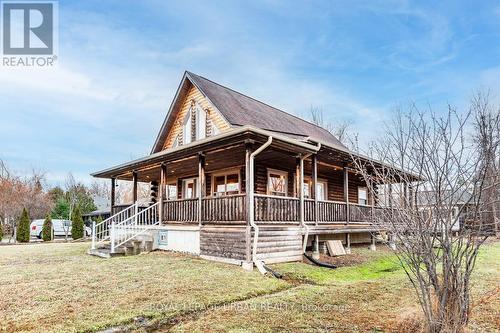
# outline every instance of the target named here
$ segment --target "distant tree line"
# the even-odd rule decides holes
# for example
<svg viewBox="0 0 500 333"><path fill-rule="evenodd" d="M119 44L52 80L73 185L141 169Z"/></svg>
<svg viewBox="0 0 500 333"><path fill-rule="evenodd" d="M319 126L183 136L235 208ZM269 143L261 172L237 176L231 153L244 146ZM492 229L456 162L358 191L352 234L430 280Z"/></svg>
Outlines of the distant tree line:
<svg viewBox="0 0 500 333"><path fill-rule="evenodd" d="M32 219L45 219L42 235L44 240L49 240L53 239L52 230L52 219L65 219L74 221L72 233L74 238L80 238L84 236L84 228L82 215L97 209L92 196L103 194L94 192L98 191L102 192L103 187L98 184L93 184L89 186L75 180L73 176L69 174L63 187L58 186L50 188L46 187L45 174L34 170L28 175L20 176L10 170L4 162L0 159L0 240L5 237L10 241L28 242L30 238L30 225Z"/></svg>

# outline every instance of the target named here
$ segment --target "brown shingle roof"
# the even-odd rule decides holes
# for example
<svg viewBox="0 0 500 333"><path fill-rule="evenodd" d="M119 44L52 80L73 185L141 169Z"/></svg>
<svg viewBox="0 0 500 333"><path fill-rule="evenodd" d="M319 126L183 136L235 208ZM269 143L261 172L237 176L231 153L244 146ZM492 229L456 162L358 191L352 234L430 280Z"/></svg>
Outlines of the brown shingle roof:
<svg viewBox="0 0 500 333"><path fill-rule="evenodd" d="M325 129L278 109L205 78L190 72L186 72L188 77L214 105L218 109L231 125L238 126L251 125L263 129L281 133L296 138L309 138L318 140L336 146L345 147L338 139Z"/></svg>

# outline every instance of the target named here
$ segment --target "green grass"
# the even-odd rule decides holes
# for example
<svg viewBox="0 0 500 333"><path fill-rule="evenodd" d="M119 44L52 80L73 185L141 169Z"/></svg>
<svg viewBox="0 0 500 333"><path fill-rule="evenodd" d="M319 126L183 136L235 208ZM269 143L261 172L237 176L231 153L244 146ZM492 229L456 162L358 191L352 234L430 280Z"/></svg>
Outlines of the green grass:
<svg viewBox="0 0 500 333"><path fill-rule="evenodd" d="M87 244L48 244L0 247L0 332L69 332L94 331L123 324L133 324L134 318L145 316L152 323L164 323L158 331L203 332L273 332L277 331L389 332L414 330L412 325L419 322L420 311L410 284L393 256L383 251L372 252L360 248L354 249L354 255L363 258L363 262L354 266L332 270L299 263L278 264L272 267L285 275L284 281L263 277L256 271L249 273L235 266L211 262L185 255L161 252L129 257L120 257L106 260L85 255ZM473 279L473 316L470 326L471 332L498 332L500 314L499 287L500 243L485 245L481 252Z"/></svg>
<svg viewBox="0 0 500 333"><path fill-rule="evenodd" d="M360 254L372 260L353 267L342 267L335 270L320 268L300 263L274 265L276 269L285 274L289 279L298 279L307 283L270 296L262 296L239 303L231 308L220 308L209 311L194 320L187 320L174 327L173 331L184 332L225 331L236 332L273 332L277 331L292 332L302 331L307 332L325 331L346 332L415 332L422 321L420 311L414 292L404 273L393 256L383 252L369 252L363 249L354 249ZM469 327L471 332L499 332L500 302L498 298L500 253L500 243L486 245L481 253L473 279L474 283L473 296L474 301L473 316ZM492 293L497 288L496 297L491 297Z"/></svg>
<svg viewBox="0 0 500 333"><path fill-rule="evenodd" d="M363 249L355 249L368 258L368 262L364 264L347 267L340 267L334 270L310 265L294 263L288 263L275 265L276 269L291 278L300 280L316 284L328 284L332 282L354 282L377 279L382 277L386 277L391 274L401 274L403 271L397 259L392 255L386 252L374 252Z"/></svg>

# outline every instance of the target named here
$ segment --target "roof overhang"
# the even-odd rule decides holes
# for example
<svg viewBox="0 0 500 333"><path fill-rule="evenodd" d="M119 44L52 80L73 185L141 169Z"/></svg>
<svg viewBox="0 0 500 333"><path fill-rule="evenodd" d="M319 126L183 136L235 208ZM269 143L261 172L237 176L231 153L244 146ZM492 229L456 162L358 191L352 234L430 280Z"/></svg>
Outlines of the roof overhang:
<svg viewBox="0 0 500 333"><path fill-rule="evenodd" d="M273 137L273 147L301 154L314 153L318 151L318 146L313 144L297 140L268 131L249 126L229 130L218 135L200 140L181 146L164 150L135 160L93 173L91 175L98 178L120 178L121 175L146 168L188 157L204 152L221 148L221 147L243 142L247 139L258 141L265 141L269 136Z"/></svg>
<svg viewBox="0 0 500 333"><path fill-rule="evenodd" d="M326 152L324 156L332 156L343 163L346 167L352 166L353 158L358 158L369 163L375 167L394 169L404 173L415 181L420 181L424 180L421 176L413 174L369 157L339 146L317 140L308 139L307 141L290 138L289 136L251 126L244 126L232 129L215 136L196 141L182 146L168 149L125 163L90 174L98 178L129 178L131 172L136 172L142 169L158 167L162 164L179 160L180 159L192 157L200 153L218 149L229 146L249 140L260 141L264 142L268 137L273 137L273 142L272 147L300 154L316 153L320 151Z"/></svg>

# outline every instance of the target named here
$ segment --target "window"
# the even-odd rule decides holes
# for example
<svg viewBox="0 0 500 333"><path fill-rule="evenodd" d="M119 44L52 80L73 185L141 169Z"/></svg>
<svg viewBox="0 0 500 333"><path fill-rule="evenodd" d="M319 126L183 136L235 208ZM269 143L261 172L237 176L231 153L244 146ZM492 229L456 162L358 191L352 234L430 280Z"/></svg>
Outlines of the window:
<svg viewBox="0 0 500 333"><path fill-rule="evenodd" d="M229 195L236 194L240 193L240 177L239 172L235 171L231 171L233 172L228 172L224 174L217 174L212 177L212 181L213 185L212 187L213 195L216 196Z"/></svg>
<svg viewBox="0 0 500 333"><path fill-rule="evenodd" d="M173 200L177 199L177 184L175 183L170 183L172 184L167 184L166 189L166 194L167 200Z"/></svg>
<svg viewBox="0 0 500 333"><path fill-rule="evenodd" d="M317 199L320 200L326 200L327 196L327 181L323 180L318 180L316 186L316 191ZM304 197L306 198L310 198L311 196L310 189L312 186L312 179L310 178L305 178L304 183Z"/></svg>
<svg viewBox="0 0 500 333"><path fill-rule="evenodd" d="M192 142L193 136L197 140L204 139L206 136L206 129L207 115L206 111L202 109L200 105L193 101L193 103L186 115L184 119L183 126L183 144L187 144ZM193 129L193 112L196 121Z"/></svg>
<svg viewBox="0 0 500 333"><path fill-rule="evenodd" d="M318 181L316 185L316 191L317 199L320 200L326 200L327 198L327 182L322 181Z"/></svg>
<svg viewBox="0 0 500 333"><path fill-rule="evenodd" d="M179 139L180 135L177 135L175 138L173 143L172 146L174 148L179 146Z"/></svg>
<svg viewBox="0 0 500 333"><path fill-rule="evenodd" d="M186 115L184 120L183 127L183 144L188 144L191 142L192 134L192 124L191 109Z"/></svg>
<svg viewBox="0 0 500 333"><path fill-rule="evenodd" d="M267 191L269 195L287 196L288 172L283 171L268 169L268 187Z"/></svg>
<svg viewBox="0 0 500 333"><path fill-rule="evenodd" d="M184 199L189 199L198 197L197 196L197 178L189 178L191 179L187 179L183 180L183 190L182 194Z"/></svg>
<svg viewBox="0 0 500 333"><path fill-rule="evenodd" d="M219 128L217 126L213 120L210 120L211 136L214 136L219 134L220 132Z"/></svg>
<svg viewBox="0 0 500 333"><path fill-rule="evenodd" d="M362 205L368 205L368 201L367 188L363 187L358 187L358 203Z"/></svg>
<svg viewBox="0 0 500 333"><path fill-rule="evenodd" d="M206 111L197 106L196 109L196 123L197 121L196 128L196 140L204 139L206 136L206 124L207 118Z"/></svg>

